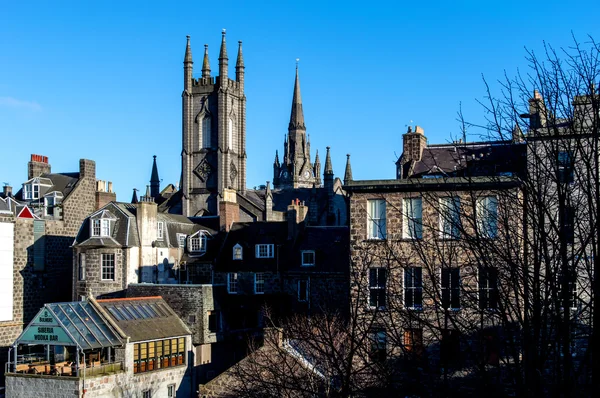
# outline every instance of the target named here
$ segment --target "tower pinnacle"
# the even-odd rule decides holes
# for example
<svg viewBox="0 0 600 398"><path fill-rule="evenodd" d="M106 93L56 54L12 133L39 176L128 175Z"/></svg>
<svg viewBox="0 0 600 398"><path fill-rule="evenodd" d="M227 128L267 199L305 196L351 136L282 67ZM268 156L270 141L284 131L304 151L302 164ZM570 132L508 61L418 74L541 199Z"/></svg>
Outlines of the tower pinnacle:
<svg viewBox="0 0 600 398"><path fill-rule="evenodd" d="M326 159L325 163L324 172L325 175L333 175L333 171L332 166L330 155L330 146L326 147L327 151L326 155Z"/></svg>
<svg viewBox="0 0 600 398"><path fill-rule="evenodd" d="M294 88L290 121L289 125L289 129L297 129L306 130L304 119L300 87L298 69L298 65L296 65L296 72Z"/></svg>
<svg viewBox="0 0 600 398"><path fill-rule="evenodd" d="M352 172L350 160L350 154L347 154L347 161L345 171L344 180L344 184L346 184L350 181L352 181Z"/></svg>
<svg viewBox="0 0 600 398"><path fill-rule="evenodd" d="M222 84L227 84L228 74L228 59L226 45L226 31L227 30L223 29L222 34L222 40L220 49L219 60L219 74Z"/></svg>
<svg viewBox="0 0 600 398"><path fill-rule="evenodd" d="M153 163L150 182L151 192L151 196L154 198L158 197L160 192L160 181L158 173L156 159L156 155L154 155L153 158Z"/></svg>
<svg viewBox="0 0 600 398"><path fill-rule="evenodd" d="M187 42L185 54L184 59L184 63L188 63L192 64L193 62L192 58L192 54L190 42L190 36L188 35L185 37L187 38Z"/></svg>
<svg viewBox="0 0 600 398"><path fill-rule="evenodd" d="M208 43L203 46L205 47L203 63L202 70L202 76L203 78L208 77L210 77L210 73L211 71L209 62L208 47Z"/></svg>

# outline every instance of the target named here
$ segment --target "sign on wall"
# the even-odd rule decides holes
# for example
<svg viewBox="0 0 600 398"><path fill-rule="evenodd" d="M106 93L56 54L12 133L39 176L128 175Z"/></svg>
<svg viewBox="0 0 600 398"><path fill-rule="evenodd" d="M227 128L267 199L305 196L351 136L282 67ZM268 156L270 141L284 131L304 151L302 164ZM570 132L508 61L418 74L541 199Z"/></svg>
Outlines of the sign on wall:
<svg viewBox="0 0 600 398"><path fill-rule="evenodd" d="M69 336L66 331L62 328L56 319L54 313L46 308L43 308L36 316L33 320L27 327L18 339L18 344L33 344L56 345L63 345L68 346L77 345Z"/></svg>

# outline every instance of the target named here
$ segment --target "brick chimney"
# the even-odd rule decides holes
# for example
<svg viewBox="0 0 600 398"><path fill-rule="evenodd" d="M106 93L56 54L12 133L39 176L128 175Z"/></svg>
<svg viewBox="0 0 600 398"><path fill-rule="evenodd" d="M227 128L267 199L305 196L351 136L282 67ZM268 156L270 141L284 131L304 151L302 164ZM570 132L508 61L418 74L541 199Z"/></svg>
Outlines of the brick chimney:
<svg viewBox="0 0 600 398"><path fill-rule="evenodd" d="M410 127L409 125L407 133L403 135L403 162L414 161L420 161L422 156L423 151L427 144L427 140L424 134L424 130L419 126L415 126L415 130L413 133L411 125Z"/></svg>
<svg viewBox="0 0 600 398"><path fill-rule="evenodd" d="M97 180L96 183L95 201L96 205L96 210L97 210L103 207L107 204L112 201L116 201L116 194L112 190L112 182L108 181L101 180Z"/></svg>
<svg viewBox="0 0 600 398"><path fill-rule="evenodd" d="M233 223L239 221L239 204L237 204L236 194L235 190L225 188L223 191L223 199L219 203L219 209L220 229L223 231L229 231Z"/></svg>
<svg viewBox="0 0 600 398"><path fill-rule="evenodd" d="M43 174L47 174L51 173L51 167L48 161L48 157L43 155L31 154L30 160L28 163L28 180L37 177L41 176Z"/></svg>
<svg viewBox="0 0 600 398"><path fill-rule="evenodd" d="M529 106L530 128L535 129L541 128L546 126L547 116L547 110L544 101L540 92L536 89L533 94L533 97L529 101Z"/></svg>
<svg viewBox="0 0 600 398"><path fill-rule="evenodd" d="M295 239L298 233L299 229L299 224L303 222L308 212L308 209L303 202L301 202L297 199L291 201L291 204L287 207L286 217L288 225L288 240Z"/></svg>
<svg viewBox="0 0 600 398"><path fill-rule="evenodd" d="M3 193L4 197L11 197L12 195L12 186L8 185L4 185L3 189Z"/></svg>
<svg viewBox="0 0 600 398"><path fill-rule="evenodd" d="M150 197L150 200L143 200L137 203L137 211L136 220L140 238L140 242L142 246L151 246L153 242L157 239L157 204L153 202ZM142 254L142 250L140 250L140 257ZM139 265L143 265L142 261Z"/></svg>

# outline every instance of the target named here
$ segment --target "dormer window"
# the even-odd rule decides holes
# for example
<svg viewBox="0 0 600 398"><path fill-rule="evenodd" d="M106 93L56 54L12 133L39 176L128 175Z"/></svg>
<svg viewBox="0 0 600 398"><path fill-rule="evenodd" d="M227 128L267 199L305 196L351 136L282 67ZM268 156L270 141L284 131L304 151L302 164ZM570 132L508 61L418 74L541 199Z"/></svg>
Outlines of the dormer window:
<svg viewBox="0 0 600 398"><path fill-rule="evenodd" d="M61 215L55 211L55 207L61 203L63 198L62 193L54 191L44 196L45 216L50 216L52 217Z"/></svg>
<svg viewBox="0 0 600 398"><path fill-rule="evenodd" d="M34 179L31 183L27 183L23 185L23 195L25 200L30 200L39 199L40 186L38 181Z"/></svg>
<svg viewBox="0 0 600 398"><path fill-rule="evenodd" d="M106 219L94 219L96 220L92 220L92 236L99 237L106 237L110 236L110 220Z"/></svg>
<svg viewBox="0 0 600 398"><path fill-rule="evenodd" d="M205 253L207 248L207 237L204 231L200 231L193 235L189 239L189 248L190 252L196 254Z"/></svg>
<svg viewBox="0 0 600 398"><path fill-rule="evenodd" d="M164 236L164 222L158 222L157 225L157 239L159 240L163 240Z"/></svg>
<svg viewBox="0 0 600 398"><path fill-rule="evenodd" d="M185 234L177 234L177 239L179 248L185 248L186 236Z"/></svg>
<svg viewBox="0 0 600 398"><path fill-rule="evenodd" d="M274 245L272 244L257 244L256 247L256 258L273 258L274 256Z"/></svg>
<svg viewBox="0 0 600 398"><path fill-rule="evenodd" d="M91 216L90 225L90 235L93 237L107 237L111 236L111 220L112 222L116 221L116 217L106 210L103 210Z"/></svg>
<svg viewBox="0 0 600 398"><path fill-rule="evenodd" d="M311 250L307 251L302 251L301 255L302 257L302 266L314 266L315 264L315 252Z"/></svg>
<svg viewBox="0 0 600 398"><path fill-rule="evenodd" d="M242 247L238 242L233 248L233 260L242 260L243 258L243 254Z"/></svg>

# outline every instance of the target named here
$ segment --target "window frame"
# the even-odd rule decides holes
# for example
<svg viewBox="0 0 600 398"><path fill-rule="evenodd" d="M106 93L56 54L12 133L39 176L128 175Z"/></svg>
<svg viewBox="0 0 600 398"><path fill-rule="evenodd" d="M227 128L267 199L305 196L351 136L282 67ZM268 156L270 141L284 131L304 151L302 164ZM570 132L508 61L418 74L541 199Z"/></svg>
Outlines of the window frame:
<svg viewBox="0 0 600 398"><path fill-rule="evenodd" d="M423 310L423 288L422 267L416 267L412 266L410 267L405 267L403 274L404 281L403 288L404 286L403 303L405 308L418 311ZM418 273L420 275L413 275L414 272ZM410 300L412 305L407 305ZM411 296L411 300L407 299Z"/></svg>
<svg viewBox="0 0 600 398"><path fill-rule="evenodd" d="M235 261L239 261L243 260L243 250L242 246L238 243L235 245L234 246L232 252L232 259Z"/></svg>
<svg viewBox="0 0 600 398"><path fill-rule="evenodd" d="M157 224L157 240L161 241L164 240L164 231L165 223L162 221L158 221Z"/></svg>
<svg viewBox="0 0 600 398"><path fill-rule="evenodd" d="M369 286L368 308L376 310L385 310L387 302L387 269L384 267L371 267L369 270L368 282Z"/></svg>
<svg viewBox="0 0 600 398"><path fill-rule="evenodd" d="M369 331L370 349L369 356L372 361L377 362L384 362L387 358L387 334L385 329L374 329Z"/></svg>
<svg viewBox="0 0 600 398"><path fill-rule="evenodd" d="M265 282L264 273L260 272L256 272L258 273L254 273L254 294L264 294L265 292Z"/></svg>
<svg viewBox="0 0 600 398"><path fill-rule="evenodd" d="M227 290L228 294L238 294L239 282L239 273L230 272L228 273L227 274Z"/></svg>
<svg viewBox="0 0 600 398"><path fill-rule="evenodd" d="M456 311L461 309L461 303L460 292L461 282L460 267L442 267L440 271L441 299L441 307L445 310Z"/></svg>
<svg viewBox="0 0 600 398"><path fill-rule="evenodd" d="M498 237L498 199L496 195L487 195L476 198L476 225L479 236L485 239L494 239ZM492 204L493 202L493 206L489 206Z"/></svg>
<svg viewBox="0 0 600 398"><path fill-rule="evenodd" d="M316 265L316 255L314 250L305 250L301 251L301 266L306 267L312 267ZM306 262L305 259L305 255L309 254L308 255L312 254L312 262Z"/></svg>
<svg viewBox="0 0 600 398"><path fill-rule="evenodd" d="M81 252L79 253L78 254L78 281L85 281L86 279L86 254Z"/></svg>
<svg viewBox="0 0 600 398"><path fill-rule="evenodd" d="M567 150L562 151L558 151L556 161L557 159L557 179L558 183L563 184L570 184L574 183L574 173L575 169L574 164L574 158L573 151Z"/></svg>
<svg viewBox="0 0 600 398"><path fill-rule="evenodd" d="M387 208L385 199L367 199L367 239L374 240L383 240L387 239Z"/></svg>
<svg viewBox="0 0 600 398"><path fill-rule="evenodd" d="M116 257L115 253L101 253L101 281L116 281ZM112 273L112 279L110 277Z"/></svg>
<svg viewBox="0 0 600 398"><path fill-rule="evenodd" d="M207 249L207 234L203 231L199 231L199 232L189 237L189 252L195 254L201 254L206 253Z"/></svg>
<svg viewBox="0 0 600 398"><path fill-rule="evenodd" d="M479 310L498 310L498 269L490 266L480 266L478 269L478 286Z"/></svg>
<svg viewBox="0 0 600 398"><path fill-rule="evenodd" d="M423 238L423 222L422 218L423 212L423 204L422 197L409 197L403 199L402 203L403 207L402 217L403 221L402 220L403 225L402 232L403 239L410 239L414 240ZM419 214L416 214L417 210Z"/></svg>
<svg viewBox="0 0 600 398"><path fill-rule="evenodd" d="M440 237L441 239L452 240L460 238L461 223L460 216L461 202L460 197L456 196L439 197L439 223Z"/></svg>
<svg viewBox="0 0 600 398"><path fill-rule="evenodd" d="M179 248L185 249L186 244L187 236L186 234L178 233L176 235Z"/></svg>
<svg viewBox="0 0 600 398"><path fill-rule="evenodd" d="M274 244L256 244L255 249L255 257L258 258L274 258ZM265 249L266 253L261 253L261 249Z"/></svg>

